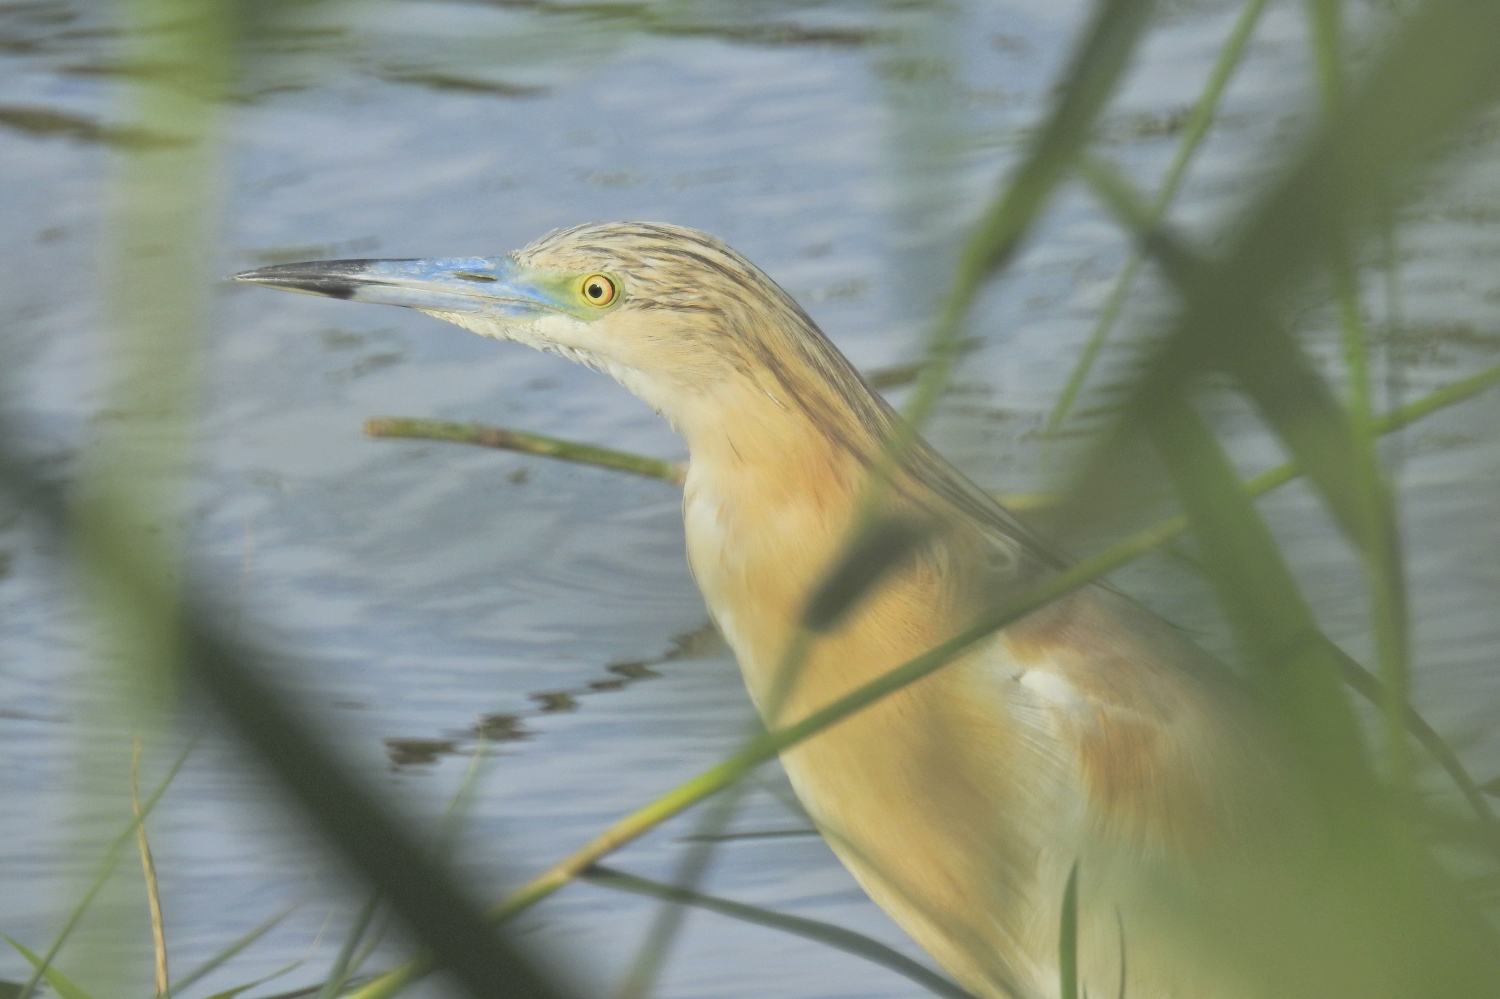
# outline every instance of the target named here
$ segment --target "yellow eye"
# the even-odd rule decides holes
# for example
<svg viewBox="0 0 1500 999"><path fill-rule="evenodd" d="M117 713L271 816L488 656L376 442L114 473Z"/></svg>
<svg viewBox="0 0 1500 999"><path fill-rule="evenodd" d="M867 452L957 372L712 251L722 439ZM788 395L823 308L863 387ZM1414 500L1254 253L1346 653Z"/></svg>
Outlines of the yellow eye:
<svg viewBox="0 0 1500 999"><path fill-rule="evenodd" d="M597 307L605 307L612 303L617 295L616 286L612 279L602 274L592 274L583 279L579 287L581 296L590 304Z"/></svg>

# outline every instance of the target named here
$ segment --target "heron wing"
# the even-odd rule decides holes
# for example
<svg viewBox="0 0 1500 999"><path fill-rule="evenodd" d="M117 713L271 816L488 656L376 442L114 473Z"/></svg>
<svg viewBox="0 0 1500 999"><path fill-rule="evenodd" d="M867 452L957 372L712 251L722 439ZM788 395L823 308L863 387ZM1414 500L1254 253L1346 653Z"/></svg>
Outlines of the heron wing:
<svg viewBox="0 0 1500 999"><path fill-rule="evenodd" d="M1234 774L1245 769L1242 754L1256 754L1249 700L1226 670L1169 624L1127 598L1099 587L1089 587L1062 599L1010 627L998 637L1020 702L1031 706L1045 737L1062 753L1093 831L1140 845L1188 849L1222 835Z"/></svg>
<svg viewBox="0 0 1500 999"><path fill-rule="evenodd" d="M1040 742L1050 747L1084 804L1087 821L1095 830L1141 844L1183 846L1219 836L1258 803L1246 790L1277 767L1246 688L1221 664L1172 625L1101 580L1068 595L1005 629L997 638L994 663L1013 685L1011 703L1026 706ZM965 523L977 527L984 551L987 605L1000 605L1073 562L1069 557L928 448L917 447L908 466Z"/></svg>

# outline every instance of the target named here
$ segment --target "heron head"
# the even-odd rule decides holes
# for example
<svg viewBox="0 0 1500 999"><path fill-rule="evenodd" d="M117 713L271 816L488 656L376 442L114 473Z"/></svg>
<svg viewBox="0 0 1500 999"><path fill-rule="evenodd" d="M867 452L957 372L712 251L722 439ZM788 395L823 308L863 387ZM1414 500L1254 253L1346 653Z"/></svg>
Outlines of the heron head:
<svg viewBox="0 0 1500 999"><path fill-rule="evenodd" d="M235 280L328 297L413 308L487 336L516 341L603 369L670 418L683 395L701 394L726 381L764 369L768 360L798 352L787 340L820 335L797 305L759 269L711 235L687 228L647 223L589 224L549 234L517 252L498 257L332 260L275 265L235 275Z"/></svg>

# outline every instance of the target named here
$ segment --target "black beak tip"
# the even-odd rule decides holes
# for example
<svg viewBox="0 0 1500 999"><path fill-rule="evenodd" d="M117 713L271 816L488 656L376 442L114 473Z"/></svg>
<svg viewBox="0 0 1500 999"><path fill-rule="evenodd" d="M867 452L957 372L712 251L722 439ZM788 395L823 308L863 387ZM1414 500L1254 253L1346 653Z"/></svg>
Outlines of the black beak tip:
<svg viewBox="0 0 1500 999"><path fill-rule="evenodd" d="M357 260L321 261L275 265L237 273L230 276L231 280L345 300L353 297L360 282L355 278L369 261Z"/></svg>

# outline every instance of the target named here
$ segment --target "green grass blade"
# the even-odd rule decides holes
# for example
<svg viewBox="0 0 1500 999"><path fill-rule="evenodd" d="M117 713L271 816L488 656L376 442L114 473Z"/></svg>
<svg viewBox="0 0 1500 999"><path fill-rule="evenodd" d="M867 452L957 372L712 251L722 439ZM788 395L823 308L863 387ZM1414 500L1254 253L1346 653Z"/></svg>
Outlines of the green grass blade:
<svg viewBox="0 0 1500 999"><path fill-rule="evenodd" d="M75 778L80 810L86 815L128 785L129 735L155 742L176 702L180 681L180 580L187 522L186 487L196 455L195 433L212 290L220 116L233 68L233 0L137 0L112 6L111 101L123 123L117 134L151 135L156 141L121 143L107 162L108 194L102 201L98 279L102 299L91 344L99 377L96 418L88 421L70 479L68 567L78 595L94 689L83 710L96 715L77 726ZM69 958L75 974L103 993L131 990L138 970L133 907L122 902L94 908L93 933L99 943ZM116 589L105 561L114 545L136 549L138 573L155 577L151 602L132 601ZM77 823L78 849L92 861L114 821ZM166 989L165 944L158 943L157 990ZM142 848L149 896L152 879L147 848Z"/></svg>
<svg viewBox="0 0 1500 999"><path fill-rule="evenodd" d="M1085 145L1097 118L1115 92L1146 28L1153 5L1152 0L1100 0L1089 24L1064 73L1057 100L1020 165L1007 178L1000 192L978 220L961 254L952 284L927 346L926 360L905 411L911 435L924 423L941 394L964 342L963 328L976 297L987 281L1011 259ZM899 439L891 444L898 456L906 445Z"/></svg>
<svg viewBox="0 0 1500 999"><path fill-rule="evenodd" d="M1079 999L1078 966L1078 864L1075 860L1066 883L1061 908L1059 934L1058 968L1059 972L1059 999Z"/></svg>
<svg viewBox="0 0 1500 999"><path fill-rule="evenodd" d="M611 825L583 847L563 859L491 908L490 917L498 921L511 917L553 893L595 862L694 804L741 779L749 771L796 741L783 732L763 739ZM1177 516L1135 534L1065 573L1066 579L1049 581L1054 589L1033 595L1043 604L1082 585L1105 576L1188 530L1186 517ZM1500 384L1499 364L1390 413L1377 424L1383 432L1391 432ZM862 706L865 698L878 699L877 685L894 684L891 690L926 675L937 658L957 655L956 647L975 633L971 632L903 666L900 678L889 675L854 692L817 715L817 724L831 724ZM430 959L420 957L380 975L352 995L352 999L386 999L431 970ZM1298 467L1289 463L1253 478L1244 488L1257 496L1297 478ZM975 627L1002 628L1012 610L1018 618L1028 610L1014 606ZM814 732L789 733L801 739Z"/></svg>
<svg viewBox="0 0 1500 999"><path fill-rule="evenodd" d="M1204 570L1241 644L1251 656L1256 683L1313 780L1320 796L1332 807L1329 817L1340 830L1353 830L1363 816L1372 790L1357 722L1345 697L1337 665L1328 656L1313 615L1244 486L1213 436L1186 403L1161 400L1153 407L1149 432L1179 494L1201 551Z"/></svg>
<svg viewBox="0 0 1500 999"><path fill-rule="evenodd" d="M208 631L194 618L189 620L188 662L195 677L240 736L276 776L282 789L316 824L349 863L399 913L416 938L436 952L466 992L474 996L539 998L561 993L515 945L485 925L482 914L447 865L440 863L383 801L315 736L312 724L292 708L286 695L248 667L249 657L223 637Z"/></svg>
<svg viewBox="0 0 1500 999"><path fill-rule="evenodd" d="M1266 311L1248 308L1236 319L1247 326L1239 332L1249 339L1226 349L1226 364L1301 465L1306 468L1361 557L1371 589L1377 653L1383 684L1389 769L1394 785L1407 795L1411 772L1406 750L1407 692L1407 612L1403 568L1392 498L1378 468L1373 417L1357 409L1353 419L1343 411L1287 330ZM1212 265L1194 255L1166 233L1151 228L1142 200L1119 173L1098 160L1089 160L1080 170L1111 210L1151 247L1192 311L1195 297L1211 282ZM1155 396L1137 408L1137 416L1147 415L1165 396ZM1363 342L1362 326L1345 336ZM1334 242L1336 272L1340 249Z"/></svg>
<svg viewBox="0 0 1500 999"><path fill-rule="evenodd" d="M1424 417L1440 411L1500 384L1500 365L1496 365L1453 383L1396 409L1375 421L1374 426L1379 433L1385 434L1415 422Z"/></svg>
<svg viewBox="0 0 1500 999"><path fill-rule="evenodd" d="M806 838L821 835L816 828L797 828L762 830L752 830L720 834L711 837L700 834L692 834L680 837L680 841L685 842L707 841L724 842L786 838Z"/></svg>
<svg viewBox="0 0 1500 999"><path fill-rule="evenodd" d="M196 738L189 741L172 764L154 792L142 805L139 817L134 817L116 836L107 847L93 879L81 898L71 911L43 956L41 965L22 987L18 999L29 999L42 977L44 969L49 967L97 896L109 880L125 848L133 839L140 824L152 811L173 781L196 744Z"/></svg>
<svg viewBox="0 0 1500 999"><path fill-rule="evenodd" d="M673 871L672 884L661 886L669 890L667 895L656 895L662 902L634 959L615 995L616 999L644 999L649 995L677 940L686 917L684 898L694 894L708 872L723 832L731 823L743 797L751 786L742 780L717 797L701 817L695 829L694 842L684 852ZM762 727L757 723L753 728L758 734Z"/></svg>
<svg viewBox="0 0 1500 999"><path fill-rule="evenodd" d="M700 908L733 918L807 938L864 958L901 974L937 995L952 999L973 999L971 994L917 962L869 937L829 923L779 913L753 906L660 883L612 869L595 865L582 872L582 877L592 884Z"/></svg>
<svg viewBox="0 0 1500 999"><path fill-rule="evenodd" d="M186 975L180 976L173 986L173 992L177 994L219 968L243 951L277 926L301 905L295 904L285 907L224 947Z"/></svg>
<svg viewBox="0 0 1500 999"><path fill-rule="evenodd" d="M1157 224L1175 197L1197 150L1211 127L1221 98L1239 63L1267 2L1263 0L1249 0L1241 10L1211 70L1203 91L1194 107L1165 176L1147 214L1151 225ZM1085 383L1106 339L1116 323L1146 257L1139 248L1131 253L1110 291L1094 327L1047 420L1046 433L1055 434L1065 421Z"/></svg>
<svg viewBox="0 0 1500 999"><path fill-rule="evenodd" d="M1449 776L1486 828L1491 849L1500 852L1500 822L1482 789L1473 779L1452 749L1415 709L1407 703L1404 712L1404 726ZM1350 687L1377 707L1384 708L1389 700L1380 680L1330 640L1325 638L1329 655L1337 659L1342 677Z"/></svg>
<svg viewBox="0 0 1500 999"><path fill-rule="evenodd" d="M377 920L372 931L367 934L366 942L360 951L354 956L348 971L348 981L346 987L356 979L367 980L372 976L361 976L360 971L366 962L384 940L386 934L390 927L391 919L389 912L377 915Z"/></svg>
<svg viewBox="0 0 1500 999"><path fill-rule="evenodd" d="M301 999L312 996L319 990L320 986L314 985L291 990L262 997L258 997L258 999Z"/></svg>
<svg viewBox="0 0 1500 999"><path fill-rule="evenodd" d="M1500 384L1500 364L1482 370L1401 406L1384 415L1372 417L1372 430L1378 434L1388 434L1450 407ZM1102 202L1128 227L1140 234L1146 231L1146 214L1138 197L1121 175L1102 160L1089 158L1080 163L1080 171ZM1296 462L1288 462L1270 474L1293 477L1302 474ZM1160 253L1169 254L1176 252L1175 244L1157 246Z"/></svg>
<svg viewBox="0 0 1500 999"><path fill-rule="evenodd" d="M450 856L456 848L462 826L472 808L482 778L485 774L490 741L482 732L476 740L468 765L457 789L445 810L442 820L442 851Z"/></svg>
<svg viewBox="0 0 1500 999"><path fill-rule="evenodd" d="M379 907L379 895L370 898L361 908L317 995L317 999L332 999L343 991L378 944L384 932L383 925L371 932ZM443 855L451 855L456 847L459 833L476 796L487 758L488 740L481 735L476 742L463 778L443 814L440 847ZM368 940L362 949L361 942Z"/></svg>
<svg viewBox="0 0 1500 999"><path fill-rule="evenodd" d="M1333 977L1320 988L1329 994L1358 994L1360 981L1406 981L1394 995L1489 995L1500 978L1500 941L1494 929L1469 908L1408 835L1403 814L1365 770L1358 727L1338 691L1340 657L1318 628L1279 552L1217 441L1185 402L1156 406L1150 431L1187 510L1203 557L1204 569L1252 662L1264 696L1315 793L1324 844L1301 863L1288 855L1286 873L1303 870L1317 882L1307 900L1324 909L1314 918L1298 912L1262 912L1247 925L1273 918L1300 920L1296 935L1306 943L1303 953L1262 953L1259 959L1290 962L1272 976L1285 976L1296 964L1315 961ZM1266 871L1256 878L1273 885L1276 872Z"/></svg>
<svg viewBox="0 0 1500 999"><path fill-rule="evenodd" d="M1196 324L1187 328L1185 318L1142 377L1127 407L1121 432L1128 433L1132 423L1150 421L1155 405L1172 405L1188 377L1217 366L1231 372L1325 498L1344 530L1362 550L1379 534L1364 486L1367 477L1347 416L1283 324L1259 301L1239 300L1233 312L1222 311L1214 295L1241 295L1222 267L1194 253L1169 232L1150 225L1144 201L1119 172L1098 159L1082 161L1080 171L1112 213L1141 239L1184 299L1184 316L1198 315Z"/></svg>
<svg viewBox="0 0 1500 999"><path fill-rule="evenodd" d="M1372 525L1383 511L1368 509L1370 477L1350 465L1359 461L1345 417L1289 340L1268 318L1272 305L1309 278L1335 234L1351 240L1377 222L1397 182L1406 183L1437 143L1500 95L1500 64L1491 47L1500 30L1500 6L1492 0L1433 0L1411 15L1334 118L1312 135L1284 173L1243 213L1222 258L1186 270L1159 230L1144 234L1147 249L1165 263L1185 302L1181 313L1132 391L1123 411L1129 416L1145 412L1154 400L1174 397L1177 384L1211 367L1232 371L1304 467L1346 529L1365 546L1380 544ZM1097 449L1088 489L1109 494L1108 457L1119 452L1123 426Z"/></svg>
<svg viewBox="0 0 1500 999"><path fill-rule="evenodd" d="M379 896L371 896L360 909L329 971L324 984L317 994L317 999L332 999L343 990L353 972L352 964L357 950L375 918L379 903Z"/></svg>
<svg viewBox="0 0 1500 999"><path fill-rule="evenodd" d="M1329 242L1328 253L1338 311L1339 335L1346 367L1345 391L1353 444L1360 449L1355 473L1360 476L1373 534L1363 546L1370 594L1377 669L1383 681L1382 709L1385 717L1387 767L1391 782L1401 797L1410 797L1412 777L1406 738L1409 645L1407 597L1399 541L1396 535L1395 496L1385 487L1379 468L1377 437L1372 428L1374 410L1368 359L1369 337L1360 302L1359 282L1347 241L1339 233ZM1326 116L1333 117L1344 99L1344 79L1341 0L1307 0L1313 51Z"/></svg>
<svg viewBox="0 0 1500 999"><path fill-rule="evenodd" d="M1304 858L1299 851L1278 849L1272 868L1254 875L1269 888L1280 877L1308 887L1232 903L1252 916L1236 933L1247 963L1268 963L1267 980L1305 978L1304 966L1314 958L1326 979L1306 994L1359 994L1361 981L1410 980L1411 984L1392 995L1485 995L1500 974L1500 940L1422 860L1416 847L1393 820L1386 797L1366 769L1358 725L1341 692L1338 659L1316 625L1280 553L1216 439L1185 401L1154 406L1149 431L1187 510L1207 576L1251 661L1254 676L1297 768L1307 779L1317 820L1308 832L1321 847ZM1244 934L1270 918L1292 928L1303 949L1288 951L1274 935L1258 940ZM1322 910L1315 919L1300 911L1310 905Z"/></svg>
<svg viewBox="0 0 1500 999"><path fill-rule="evenodd" d="M1314 64L1325 113L1332 114L1342 102L1344 91L1342 57L1343 16L1341 0L1306 0L1309 23L1309 34L1314 56Z"/></svg>
<svg viewBox="0 0 1500 999"><path fill-rule="evenodd" d="M1160 537L1142 535L1050 578L979 619L964 632L794 723L770 732L737 753L620 820L583 847L521 887L488 911L492 921L503 921L554 893L599 859L702 800L740 780L776 755L890 694L938 670L999 629L1119 567L1160 542ZM379 999L392 995L432 969L430 959L421 957L388 972L353 994L354 999Z"/></svg>
<svg viewBox="0 0 1500 999"><path fill-rule="evenodd" d="M328 836L353 867L384 895L423 944L432 947L470 995L540 997L557 993L515 947L488 927L477 907L445 866L441 865L396 816L314 734L317 729L290 706L289 699L266 679L256 654L214 626L215 617L197 605L204 595L194 591L189 597L184 629L184 661L190 677L236 733L277 778L282 789ZM7 422L0 416L0 482L37 513L39 522L56 538L66 538L61 512L65 507L59 487L41 478L8 444ZM153 605L162 597L146 556L133 547L115 545L119 532L103 531L99 536L112 544L95 554L97 564L123 604Z"/></svg>
<svg viewBox="0 0 1500 999"><path fill-rule="evenodd" d="M1064 72L1055 103L1017 168L1007 176L1000 190L979 219L961 251L953 279L928 340L924 363L901 420L890 429L882 460L873 470L843 546L845 559L858 557L878 515L893 471L900 466L944 390L953 366L965 347L964 326L977 295L994 274L1009 262L1085 145L1095 121L1115 91L1144 32L1155 0L1099 0L1089 24ZM794 683L811 644L804 627L790 640L777 673L788 691ZM828 569L828 578L838 577L844 567L837 561Z"/></svg>
<svg viewBox="0 0 1500 999"><path fill-rule="evenodd" d="M1117 993L1117 999L1126 999L1128 978L1127 972L1128 964L1128 955L1122 914L1117 907L1116 912L1116 920L1119 944L1118 958L1119 966L1119 981Z"/></svg>
<svg viewBox="0 0 1500 999"><path fill-rule="evenodd" d="M59 995L63 999L92 999L91 995L75 983L54 966L44 962L43 958L8 936L3 937L24 957Z"/></svg>
<svg viewBox="0 0 1500 999"><path fill-rule="evenodd" d="M878 516L893 471L900 466L947 384L953 365L965 349L964 325L977 295L990 278L1010 260L1082 148L1095 121L1115 89L1145 29L1154 0L1099 0L1089 25L1064 72L1057 99L1019 166L1007 176L998 194L979 219L961 251L953 279L930 336L921 369L902 420L891 428L882 460L873 470L865 495L851 521L843 558L832 564L826 575L830 580L848 574L847 561L860 556ZM804 626L789 641L777 673L783 692L791 690L813 640ZM869 585L857 588L856 595L868 591Z"/></svg>
<svg viewBox="0 0 1500 999"><path fill-rule="evenodd" d="M207 999L231 999L250 989L262 983L259 981L249 983L221 991L213 994Z"/></svg>
<svg viewBox="0 0 1500 999"><path fill-rule="evenodd" d="M289 973L302 965L304 961L298 960L287 965L263 977L247 983L224 990L207 997L207 999L230 999L252 989ZM300 990L299 994L309 994L315 990L310 988L304 990Z"/></svg>

